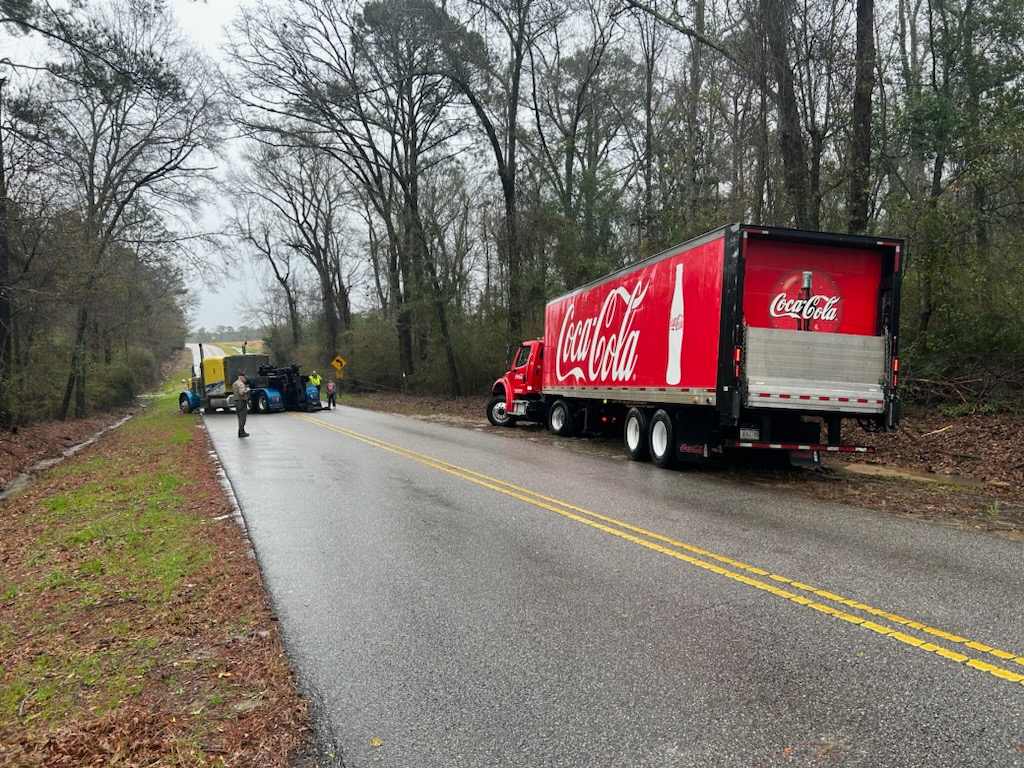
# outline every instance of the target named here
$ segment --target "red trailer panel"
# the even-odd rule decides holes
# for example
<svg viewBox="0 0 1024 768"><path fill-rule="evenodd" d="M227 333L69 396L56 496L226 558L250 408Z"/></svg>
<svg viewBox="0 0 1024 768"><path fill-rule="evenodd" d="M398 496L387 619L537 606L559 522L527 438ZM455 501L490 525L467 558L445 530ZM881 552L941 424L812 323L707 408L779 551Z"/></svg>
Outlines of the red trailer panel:
<svg viewBox="0 0 1024 768"><path fill-rule="evenodd" d="M883 253L876 248L789 241L772 238L749 237L743 248L744 270L743 314L749 327L863 335L880 334L879 305ZM805 274L811 285L805 286Z"/></svg>
<svg viewBox="0 0 1024 768"><path fill-rule="evenodd" d="M713 402L718 368L725 233L720 231L711 236L615 274L550 302L546 307L545 328L544 392L613 397L624 389L673 393L672 397L651 398L707 403Z"/></svg>

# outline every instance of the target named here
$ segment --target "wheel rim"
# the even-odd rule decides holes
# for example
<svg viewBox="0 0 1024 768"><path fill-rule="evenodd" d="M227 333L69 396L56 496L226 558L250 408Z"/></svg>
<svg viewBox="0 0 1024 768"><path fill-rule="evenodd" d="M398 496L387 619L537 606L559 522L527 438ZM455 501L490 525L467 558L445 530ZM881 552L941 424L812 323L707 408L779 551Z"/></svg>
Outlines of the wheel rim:
<svg viewBox="0 0 1024 768"><path fill-rule="evenodd" d="M635 417L630 417L627 422L626 433L627 444L630 450L634 451L639 447L640 437L640 429L639 420Z"/></svg>
<svg viewBox="0 0 1024 768"><path fill-rule="evenodd" d="M564 409L560 406L554 409L552 413L551 420L552 426L555 431L561 431L565 423L565 416Z"/></svg>
<svg viewBox="0 0 1024 768"><path fill-rule="evenodd" d="M653 451L656 456L661 457L665 455L668 445L668 429L664 422L658 421L652 426L652 437L651 442Z"/></svg>
<svg viewBox="0 0 1024 768"><path fill-rule="evenodd" d="M492 415L495 421L499 423L503 423L507 421L508 417L508 412L507 414L505 403L499 400L492 408Z"/></svg>

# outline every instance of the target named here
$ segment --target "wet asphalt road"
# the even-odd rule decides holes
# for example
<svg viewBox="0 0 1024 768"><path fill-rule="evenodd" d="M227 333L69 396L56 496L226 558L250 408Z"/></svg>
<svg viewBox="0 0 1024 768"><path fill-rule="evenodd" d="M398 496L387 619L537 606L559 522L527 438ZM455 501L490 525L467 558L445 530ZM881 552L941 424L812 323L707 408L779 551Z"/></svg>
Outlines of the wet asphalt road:
<svg viewBox="0 0 1024 768"><path fill-rule="evenodd" d="M320 727L346 766L919 766L1024 766L1024 682L999 678L1024 675L1024 545L1000 538L801 499L704 473L659 470L651 465L582 454L567 441L532 440L489 428L471 430L349 408L312 415L249 416L250 440L237 440L232 414L207 416L208 427L238 497L301 684L314 703Z"/></svg>

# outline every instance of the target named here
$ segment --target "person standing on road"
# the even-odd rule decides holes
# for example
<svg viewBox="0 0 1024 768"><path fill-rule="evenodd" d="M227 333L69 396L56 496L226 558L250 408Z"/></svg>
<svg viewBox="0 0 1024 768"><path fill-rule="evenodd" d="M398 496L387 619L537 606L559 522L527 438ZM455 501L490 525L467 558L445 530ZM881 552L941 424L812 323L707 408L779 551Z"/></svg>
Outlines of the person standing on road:
<svg viewBox="0 0 1024 768"><path fill-rule="evenodd" d="M244 373L240 373L232 386L235 399L235 406L238 423L238 438L250 437L245 430L247 415L250 389L247 383L247 379Z"/></svg>
<svg viewBox="0 0 1024 768"><path fill-rule="evenodd" d="M334 409L336 406L336 402L335 395L336 385L332 380L327 383L327 400L329 409Z"/></svg>
<svg viewBox="0 0 1024 768"><path fill-rule="evenodd" d="M309 377L309 382L314 385L317 389L317 396L319 402L321 395L321 377L315 369Z"/></svg>

